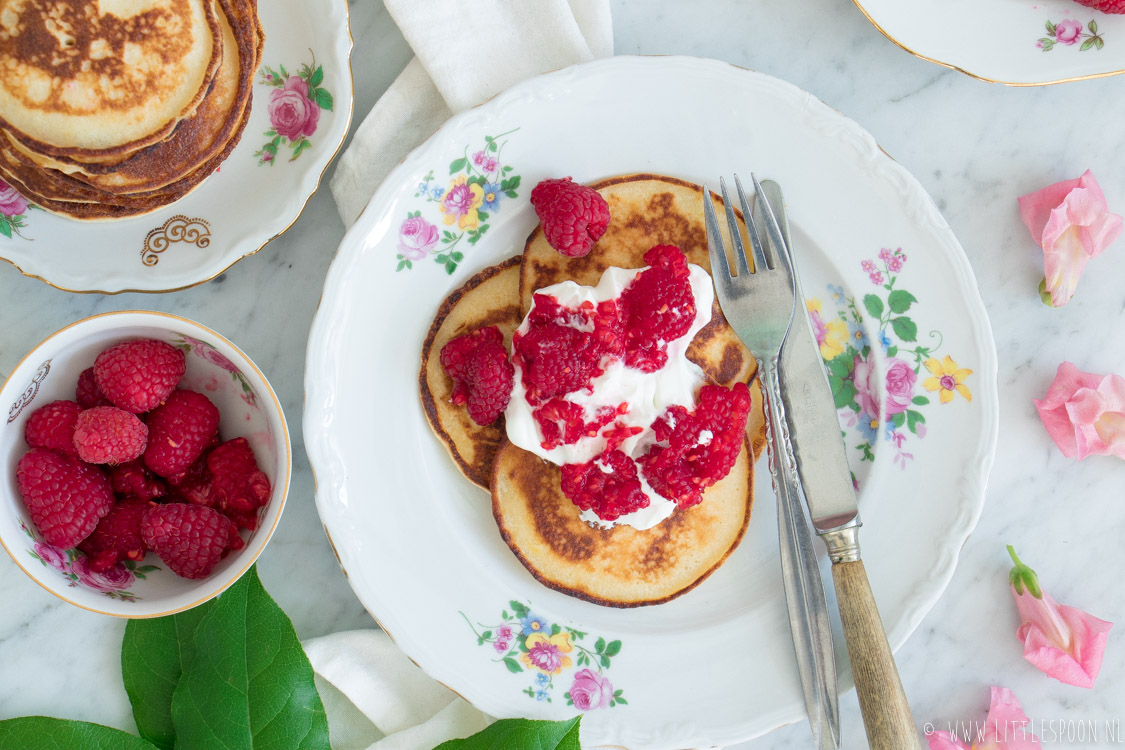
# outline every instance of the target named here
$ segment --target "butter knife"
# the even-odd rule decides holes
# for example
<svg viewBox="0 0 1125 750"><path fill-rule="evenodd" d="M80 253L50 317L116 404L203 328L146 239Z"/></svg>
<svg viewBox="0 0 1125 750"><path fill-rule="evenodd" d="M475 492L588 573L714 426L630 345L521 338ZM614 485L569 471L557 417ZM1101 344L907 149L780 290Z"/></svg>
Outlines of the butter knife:
<svg viewBox="0 0 1125 750"><path fill-rule="evenodd" d="M797 315L782 349L779 368L786 417L802 487L813 526L827 546L844 634L868 741L872 750L921 750L921 742L876 605L860 553L857 531L861 525L850 470L845 454L835 404L808 315ZM778 184L768 181L762 185L775 212L784 204ZM799 256L786 236L791 253L796 293L804 300L799 275Z"/></svg>
<svg viewBox="0 0 1125 750"><path fill-rule="evenodd" d="M806 516L801 508L798 479L795 475L779 482L779 527L780 549L783 568L804 570L801 575L784 577L786 600L791 622L800 622L804 632L799 637L795 631L794 642L804 698L814 741L819 750L832 750L840 745L838 692L834 645L820 570ZM766 181L761 185L785 245L790 246L789 227L780 190L776 183ZM775 442L780 451L782 447L789 452L779 463L786 471L795 473L794 453L786 421L782 425L783 435ZM754 225L763 226L769 221L759 200L753 207ZM796 318L805 319L801 292L794 275L799 308L794 323L802 325ZM785 401L783 388L780 398Z"/></svg>

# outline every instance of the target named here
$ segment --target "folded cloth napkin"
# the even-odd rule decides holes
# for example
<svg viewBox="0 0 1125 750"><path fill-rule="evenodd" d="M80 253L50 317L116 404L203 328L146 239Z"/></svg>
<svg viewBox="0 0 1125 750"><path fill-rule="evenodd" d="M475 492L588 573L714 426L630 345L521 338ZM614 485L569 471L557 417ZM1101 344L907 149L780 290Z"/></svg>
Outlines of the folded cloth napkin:
<svg viewBox="0 0 1125 750"><path fill-rule="evenodd" d="M416 55L359 125L347 150L340 158L330 187L345 225L352 225L384 178L403 158L454 114L478 104L506 88L533 75L613 54L612 28L608 0L476 0L471 4L459 0L385 0L385 5Z"/></svg>
<svg viewBox="0 0 1125 750"><path fill-rule="evenodd" d="M427 675L407 658L382 631L372 629L343 632L305 641L303 646L316 674L316 684L328 714L332 750L429 750L447 740L469 736L485 728L491 719Z"/></svg>

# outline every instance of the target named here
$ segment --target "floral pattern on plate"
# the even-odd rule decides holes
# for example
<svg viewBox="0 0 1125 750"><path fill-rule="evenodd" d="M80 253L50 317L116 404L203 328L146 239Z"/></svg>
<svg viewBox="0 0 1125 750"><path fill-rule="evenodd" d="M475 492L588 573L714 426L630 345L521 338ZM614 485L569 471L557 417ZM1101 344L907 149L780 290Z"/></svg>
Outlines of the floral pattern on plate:
<svg viewBox="0 0 1125 750"><path fill-rule="evenodd" d="M935 355L942 347L943 335L935 329L928 335L937 342L931 345L919 344L917 323L907 314L918 300L913 294L895 285L908 257L901 249L882 248L877 259L862 260L861 268L880 292L864 294L860 301L846 296L842 286L827 286L837 310L833 316L825 313L823 300L814 297L805 301L849 444L861 455L860 461L874 461L874 446L881 435L895 450L894 462L903 469L915 456L903 449L910 440L926 437L926 420L922 410L932 403L926 393L937 394L940 405L951 403L957 394L971 402L971 391L964 381L973 371L959 366L948 354L939 360ZM863 312L877 322L878 335L874 344L883 351L885 375L880 380ZM930 375L922 380L923 367ZM880 394L884 405L880 410Z"/></svg>
<svg viewBox="0 0 1125 750"><path fill-rule="evenodd" d="M426 211L435 221L422 217L422 210L410 211L400 226L396 271L411 270L414 262L430 257L452 275L464 257L462 249L455 249L463 239L470 245L475 245L488 230L490 217L498 212L503 198L517 199L521 180L512 166L503 164L501 160L507 137L520 129L516 128L496 136L485 136L482 147L471 154L467 144L462 155L449 164L450 183L444 187L431 169L418 185L414 197L423 198L427 204L438 204L436 214L430 209ZM440 230L438 221L446 228Z"/></svg>
<svg viewBox="0 0 1125 750"><path fill-rule="evenodd" d="M87 558L82 553L75 549L64 550L41 540L34 531L21 521L20 526L35 544L28 551L30 556L40 561L44 566L58 570L67 580L70 587L85 586L101 593L110 598L133 602L141 598L128 590L136 580L146 578L147 574L159 570L158 566L141 564L131 560L127 560L103 572L90 571Z"/></svg>
<svg viewBox="0 0 1125 750"><path fill-rule="evenodd" d="M193 354L211 363L228 372L241 389L240 396L245 403L258 410L257 397L251 385L243 373L221 352L210 344L182 334L180 337L172 340L172 345L187 354Z"/></svg>
<svg viewBox="0 0 1125 750"><path fill-rule="evenodd" d="M552 702L552 695L556 687L555 678L563 675L572 668L582 667L569 677L571 686L562 694L568 704L584 712L627 704L621 689L615 689L604 671L610 668L612 658L620 653L622 645L620 640L608 641L599 636L592 649L578 642L586 640L588 633L558 624L553 624L532 612L529 607L517 601L511 601L508 609L502 610L500 623L488 625L478 622L475 627L464 612L460 613L477 637L477 646L489 644L497 656L492 661L503 663L510 673L520 674L526 671L534 673L534 682L521 692L534 700Z"/></svg>
<svg viewBox="0 0 1125 750"><path fill-rule="evenodd" d="M27 239L19 230L27 227L25 218L28 211L37 208L32 205L14 188L5 181L0 180L0 234L10 239L16 236Z"/></svg>
<svg viewBox="0 0 1125 750"><path fill-rule="evenodd" d="M254 155L258 160L258 165L275 163L280 148L287 143L291 151L288 161L295 161L302 152L313 145L309 138L315 134L318 126L321 110L332 111L334 104L332 94L321 86L324 78L323 66L317 65L314 57L312 63L303 63L296 74L290 74L282 64L276 70L266 65L261 69L259 83L273 88L268 106L271 128L264 133L268 140Z"/></svg>
<svg viewBox="0 0 1125 750"><path fill-rule="evenodd" d="M1092 49L1101 50L1104 46L1104 39L1100 33L1096 20L1090 20L1085 29L1080 22L1072 19L1066 19L1056 24L1048 19L1045 25L1048 36L1039 38L1035 45L1045 52L1050 51L1057 45L1070 46L1079 45L1079 51L1086 51Z"/></svg>

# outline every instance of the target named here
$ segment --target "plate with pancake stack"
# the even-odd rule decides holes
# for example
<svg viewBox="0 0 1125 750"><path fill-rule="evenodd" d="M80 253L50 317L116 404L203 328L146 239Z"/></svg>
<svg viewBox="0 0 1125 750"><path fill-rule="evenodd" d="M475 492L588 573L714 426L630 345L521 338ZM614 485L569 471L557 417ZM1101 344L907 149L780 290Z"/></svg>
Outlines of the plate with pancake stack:
<svg viewBox="0 0 1125 750"><path fill-rule="evenodd" d="M958 244L928 196L858 125L788 83L713 61L686 58L615 58L540 75L451 120L391 173L340 245L311 331L306 379L305 441L317 479L317 510L356 596L405 653L430 674L490 715L559 719L582 713L583 745L650 750L731 745L804 717L780 575L776 505L763 452L761 402L752 361L714 306L685 353L713 385L751 384L752 404L744 444L726 477L706 489L701 500L647 529L590 524L560 488L560 468L523 448L518 420L479 425L468 417L441 362L441 350L455 338L493 325L507 348L544 287L597 284L606 268L644 268L651 247L673 244L705 272L709 269L702 214L703 185L733 170L779 181L786 193L796 254L837 406L865 522L865 559L892 646L900 646L941 594L980 511L996 436L995 349L972 273ZM598 191L609 205L609 227L585 258L566 258L548 247L528 197L538 182L568 176ZM906 541L899 531L920 525L933 533ZM851 686L846 655L840 650L841 687Z"/></svg>
<svg viewBox="0 0 1125 750"><path fill-rule="evenodd" d="M134 3L47 2L43 0L0 0L0 255L26 274L71 291L169 291L209 280L283 231L296 219L346 133L351 113L350 39L346 2L337 0L311 8L294 1L258 5L257 0L146 0Z"/></svg>

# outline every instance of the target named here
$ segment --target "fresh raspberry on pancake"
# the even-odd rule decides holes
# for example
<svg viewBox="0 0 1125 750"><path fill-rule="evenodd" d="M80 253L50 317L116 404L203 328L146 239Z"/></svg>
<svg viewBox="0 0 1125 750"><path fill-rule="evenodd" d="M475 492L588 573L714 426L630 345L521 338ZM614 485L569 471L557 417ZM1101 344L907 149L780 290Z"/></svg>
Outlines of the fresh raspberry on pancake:
<svg viewBox="0 0 1125 750"><path fill-rule="evenodd" d="M580 257L588 254L596 241L606 232L610 219L608 203L598 192L591 188L573 182L571 177L560 179L548 179L541 182L532 190L530 200L543 229L544 234L551 247L568 257Z"/></svg>
<svg viewBox="0 0 1125 750"><path fill-rule="evenodd" d="M490 326L452 339L442 348L440 359L443 368L453 381L452 403L465 405L470 417L478 424L485 425L494 422L504 411L510 399L514 370L503 344L503 336L496 326Z"/></svg>

